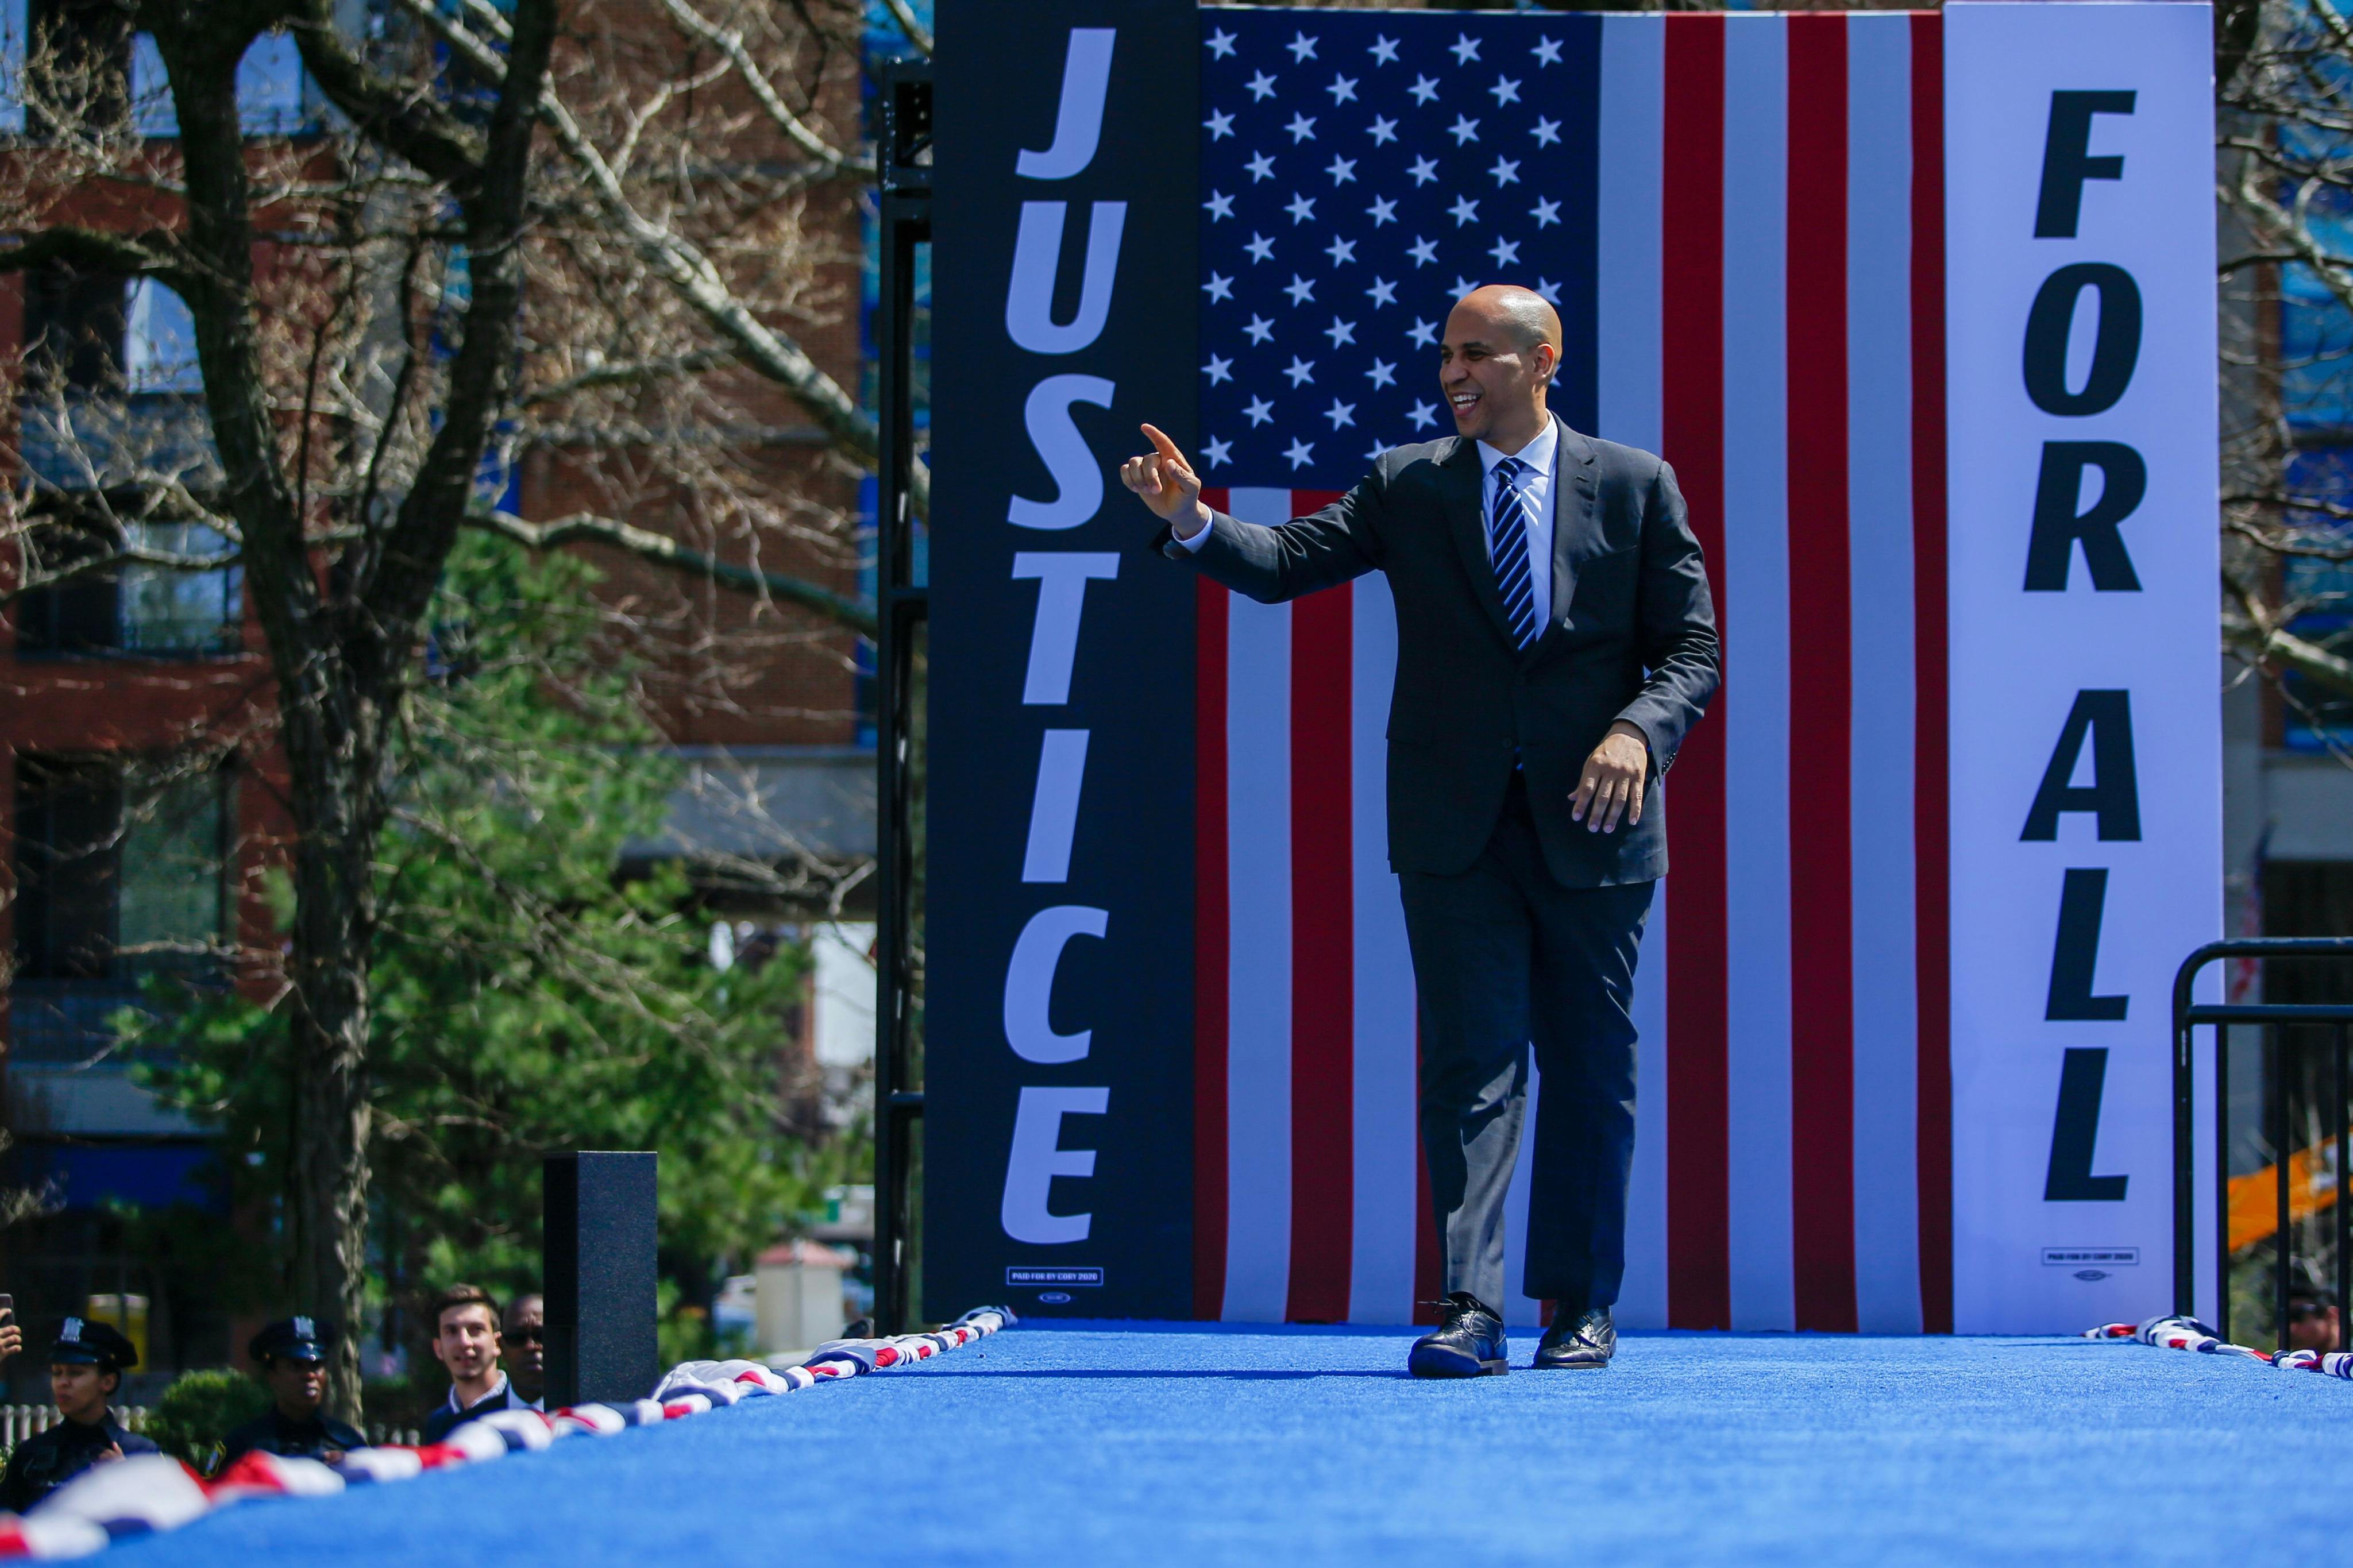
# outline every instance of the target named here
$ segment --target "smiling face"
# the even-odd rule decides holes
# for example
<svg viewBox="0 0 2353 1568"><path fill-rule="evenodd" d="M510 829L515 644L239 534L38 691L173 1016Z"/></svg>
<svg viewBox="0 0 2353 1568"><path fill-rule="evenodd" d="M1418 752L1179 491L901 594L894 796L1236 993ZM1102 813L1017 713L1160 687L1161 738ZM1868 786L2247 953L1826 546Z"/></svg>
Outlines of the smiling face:
<svg viewBox="0 0 2353 1568"><path fill-rule="evenodd" d="M496 1363L501 1343L490 1306L476 1301L446 1307L441 1313L432 1347L434 1354L446 1366L454 1382L466 1383L484 1379Z"/></svg>
<svg viewBox="0 0 2353 1568"><path fill-rule="evenodd" d="M1537 435L1547 420L1545 392L1560 359L1560 327L1554 309L1530 289L1505 285L1482 287L1463 297L1450 314L1440 352L1441 385L1459 435L1514 453Z"/></svg>

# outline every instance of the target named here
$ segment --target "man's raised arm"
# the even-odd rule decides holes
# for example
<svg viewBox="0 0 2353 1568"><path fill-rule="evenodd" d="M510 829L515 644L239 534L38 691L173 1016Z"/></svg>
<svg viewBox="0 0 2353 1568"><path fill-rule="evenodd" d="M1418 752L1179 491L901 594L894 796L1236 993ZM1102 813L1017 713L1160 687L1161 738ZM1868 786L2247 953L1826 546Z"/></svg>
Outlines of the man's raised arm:
<svg viewBox="0 0 2353 1568"><path fill-rule="evenodd" d="M1156 450L1124 462L1121 480L1168 525L1173 543L1162 547L1169 557L1187 561L1214 581L1261 603L1278 603L1350 580L1379 565L1377 515L1385 504L1386 482L1378 468L1356 488L1314 514L1270 527L1213 511L1200 500L1201 483L1196 471L1165 434L1151 425L1141 427Z"/></svg>

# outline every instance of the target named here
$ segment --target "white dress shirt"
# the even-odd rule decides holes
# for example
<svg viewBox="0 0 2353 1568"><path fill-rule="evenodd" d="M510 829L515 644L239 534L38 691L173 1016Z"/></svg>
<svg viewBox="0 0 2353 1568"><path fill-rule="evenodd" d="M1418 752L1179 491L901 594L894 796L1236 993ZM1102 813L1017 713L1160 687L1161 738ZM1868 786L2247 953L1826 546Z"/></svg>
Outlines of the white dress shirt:
<svg viewBox="0 0 2353 1568"><path fill-rule="evenodd" d="M1496 500L1493 469L1505 457L1517 457L1531 466L1534 476L1523 480L1531 499L1526 525L1534 610L1539 628L1548 626L1551 618L1551 564L1555 521L1553 498L1556 475L1557 426L1548 417L1539 434L1516 452L1506 452L1482 440L1477 444L1482 468L1481 525L1483 537ZM1189 537L1176 536L1177 544L1198 553L1212 531L1206 526Z"/></svg>

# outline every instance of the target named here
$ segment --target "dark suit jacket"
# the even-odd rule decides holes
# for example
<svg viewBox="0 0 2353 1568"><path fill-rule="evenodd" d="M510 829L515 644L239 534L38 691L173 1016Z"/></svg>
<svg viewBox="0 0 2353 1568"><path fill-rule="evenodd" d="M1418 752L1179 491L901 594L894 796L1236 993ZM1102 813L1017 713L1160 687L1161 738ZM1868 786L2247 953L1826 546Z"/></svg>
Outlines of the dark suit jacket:
<svg viewBox="0 0 2353 1568"><path fill-rule="evenodd" d="M1210 538L1193 552L1163 532L1162 552L1261 603L1278 603L1378 570L1388 573L1398 612L1398 659L1388 733L1388 856L1396 870L1451 875L1468 869L1490 838L1516 763L1524 767L1547 868L1565 887L1597 887L1655 879L1668 869L1662 776L1720 680L1719 645L1703 560L1670 468L1654 455L1577 434L1558 421L1550 623L1525 653L1514 648L1484 540L1484 475L1476 445L1459 437L1387 450L1356 489L1316 514L1271 528L1215 514ZM1586 757L1620 718L1641 729L1653 761L1641 823L1604 836L1571 818L1568 805Z"/></svg>

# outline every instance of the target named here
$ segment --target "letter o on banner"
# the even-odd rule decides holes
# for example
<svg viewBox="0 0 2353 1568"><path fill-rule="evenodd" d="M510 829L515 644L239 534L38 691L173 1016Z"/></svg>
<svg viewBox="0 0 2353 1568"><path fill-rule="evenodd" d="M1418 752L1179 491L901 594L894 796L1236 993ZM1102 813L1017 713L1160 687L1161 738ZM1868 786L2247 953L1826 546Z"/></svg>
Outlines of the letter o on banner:
<svg viewBox="0 0 2353 1568"><path fill-rule="evenodd" d="M1104 937L1109 911L1096 908L1066 905L1045 908L1032 916L1017 942L1008 967L1003 1001L1003 1023L1008 1042L1015 1053L1029 1062L1049 1065L1069 1063L1085 1058L1091 1047L1092 1030L1057 1034L1050 1026L1050 1005L1053 982L1064 947L1073 936Z"/></svg>
<svg viewBox="0 0 2353 1568"><path fill-rule="evenodd" d="M2132 379L2141 345L2143 311L2140 291L2133 277L2120 267L2102 262L2081 262L2063 267L2051 274L2038 291L2029 315L2024 342L2023 369L2026 389L2037 407L2051 415L2083 417L2106 411L2120 399ZM2081 391L2068 390L2068 345L2082 294L2088 288L2098 293L2098 321L2090 366Z"/></svg>

